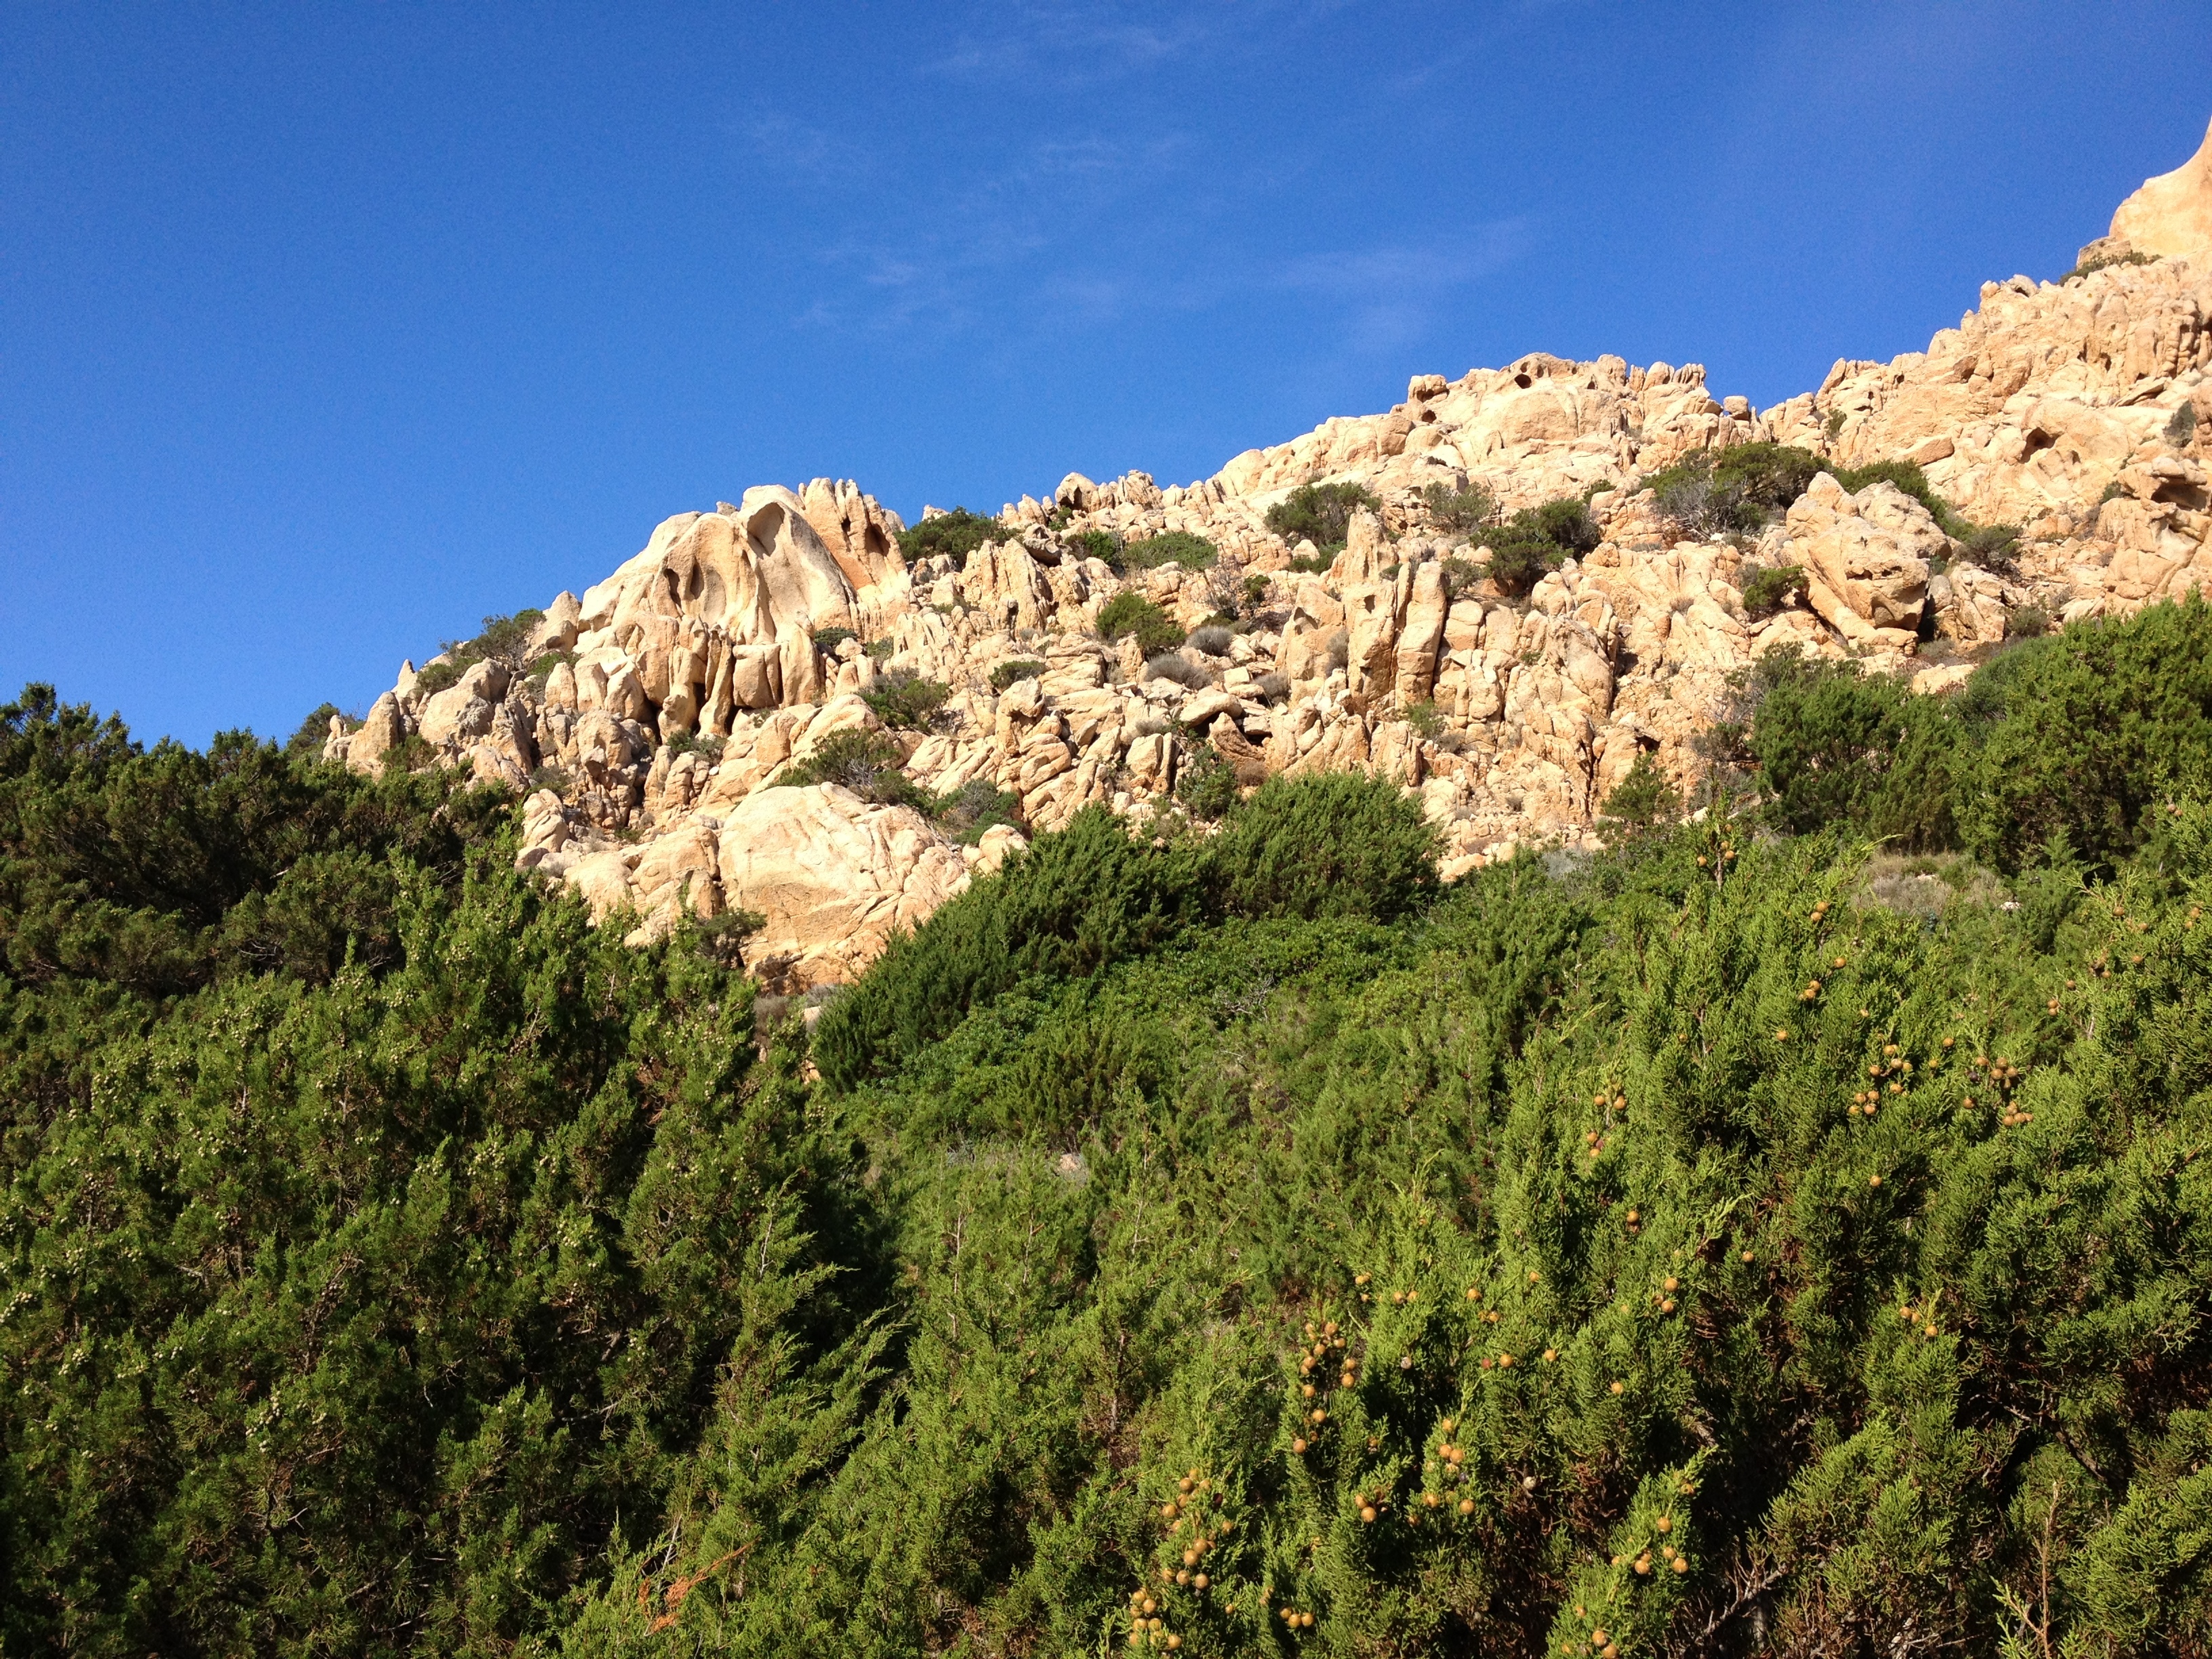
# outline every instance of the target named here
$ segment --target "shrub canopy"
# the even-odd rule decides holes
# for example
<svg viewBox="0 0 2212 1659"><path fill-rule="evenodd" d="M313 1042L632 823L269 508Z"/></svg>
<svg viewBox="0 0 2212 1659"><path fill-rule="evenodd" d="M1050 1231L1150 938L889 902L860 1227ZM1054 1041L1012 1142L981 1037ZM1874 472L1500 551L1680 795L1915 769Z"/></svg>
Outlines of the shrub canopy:
<svg viewBox="0 0 2212 1659"><path fill-rule="evenodd" d="M1007 540L1012 533L997 519L958 507L927 519L899 532L900 555L909 562L933 556L945 556L960 560L987 542Z"/></svg>
<svg viewBox="0 0 2212 1659"><path fill-rule="evenodd" d="M1267 511L1265 526L1294 545L1302 539L1312 541L1317 549L1330 553L1346 545L1351 518L1362 508L1380 514L1381 502L1370 493L1357 484L1334 483L1302 484Z"/></svg>
<svg viewBox="0 0 2212 1659"><path fill-rule="evenodd" d="M1721 792L1687 824L1645 783L1607 800L1635 844L1595 858L1516 856L1439 886L1430 826L1396 787L1347 775L1270 782L1202 831L1170 812L1146 836L1094 809L977 880L805 1024L724 964L751 918L632 950L564 890L514 870L512 803L425 776L369 782L234 733L202 752L155 746L33 687L0 722L0 1650L114 1655L1079 1652L1331 1653L2189 1655L2211 1622L2211 1326L2212 864L2203 605L2176 605L2008 649L1942 704L1836 667L1778 659L1744 687L1776 819L1763 825ZM266 953L271 909L314 860L359 857L355 909L293 895L313 948ZM1948 803L1955 850L1873 851L1870 829L1933 821L1923 794Z"/></svg>

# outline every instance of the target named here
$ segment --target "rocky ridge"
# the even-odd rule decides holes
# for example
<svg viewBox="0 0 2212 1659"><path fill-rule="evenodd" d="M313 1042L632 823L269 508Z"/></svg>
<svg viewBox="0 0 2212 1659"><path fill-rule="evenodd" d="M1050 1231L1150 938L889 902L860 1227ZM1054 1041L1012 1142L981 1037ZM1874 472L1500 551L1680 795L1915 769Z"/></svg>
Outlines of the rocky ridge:
<svg viewBox="0 0 2212 1659"><path fill-rule="evenodd" d="M965 846L915 808L781 779L838 732L885 729L871 695L909 675L950 688L927 729L890 731L915 784L942 797L978 781L1007 792L1034 829L1054 829L1093 802L1136 819L1171 809L1176 779L1209 749L1248 787L1273 774L1359 768L1414 790L1446 839L1448 877L1528 843L1579 843L1607 793L1645 752L1686 785L1701 769L1694 739L1740 708L1741 671L1778 644L1860 660L1939 695L2024 625L2123 612L2202 585L2212 569L2212 132L2196 160L2132 196L2066 280L1985 283L1977 311L1889 363L1839 360L1818 388L1766 410L1710 392L1702 368L1529 355L1502 368L1413 376L1401 404L1237 456L1210 478L1164 489L1141 471L1099 483L1078 474L1001 510L999 535L962 558L902 556L901 520L849 481L754 488L710 512L673 516L604 582L549 605L518 664L486 659L434 690L410 664L360 722L333 720L326 754L371 771L398 753L463 766L526 792L523 864L576 886L599 915L632 914L643 933L741 908L766 919L744 951L764 979L793 989L841 981L1022 840L1004 824ZM2015 561L1978 562L1917 500L1881 481L1851 493L1826 472L1761 531L1696 537L1635 482L1691 457L1755 441L1794 445L1846 469L1907 459L1967 519L2020 526ZM1441 526L1425 491L1485 489L1509 510L1582 496L1602 539L1516 598L1470 574L1489 555L1483 535ZM1267 509L1314 482L1357 483L1377 499L1329 562L1268 529ZM1164 665L1100 633L1101 610L1134 588L1188 630L1232 613ZM1080 553L1094 530L1125 542L1182 531L1218 550L1213 567L1127 571ZM1802 601L1754 617L1743 595L1754 572L1795 565L1805 573Z"/></svg>

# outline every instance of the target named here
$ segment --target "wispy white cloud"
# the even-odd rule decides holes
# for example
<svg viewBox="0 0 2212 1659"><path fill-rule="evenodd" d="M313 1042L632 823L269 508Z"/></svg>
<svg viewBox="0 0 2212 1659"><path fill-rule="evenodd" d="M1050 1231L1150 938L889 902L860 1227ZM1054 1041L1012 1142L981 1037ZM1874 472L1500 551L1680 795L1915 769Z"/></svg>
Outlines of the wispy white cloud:
<svg viewBox="0 0 2212 1659"><path fill-rule="evenodd" d="M1231 22L1231 9L1223 5L1162 8L1157 19L1144 19L1127 5L1063 3L1018 3L987 9L988 15L958 33L943 53L916 66L919 73L928 76L962 79L1048 76L1064 82L1087 81L1136 70L1199 50Z"/></svg>
<svg viewBox="0 0 2212 1659"><path fill-rule="evenodd" d="M1362 351L1393 350L1421 337L1452 302L1456 293L1511 264L1525 252L1531 240L1524 221L1501 221L1430 243L1391 242L1351 249L1317 252L1293 258L1273 274L1273 286L1334 302L1340 308L1340 325L1346 343Z"/></svg>
<svg viewBox="0 0 2212 1659"><path fill-rule="evenodd" d="M1279 270L1277 285L1340 298L1359 298L1380 292L1439 293L1479 279L1510 262L1523 250L1528 236L1523 222L1511 219L1485 226L1471 236L1461 235L1431 244L1389 243L1353 249L1318 252L1292 258Z"/></svg>
<svg viewBox="0 0 2212 1659"><path fill-rule="evenodd" d="M738 130L754 155L779 177L816 183L850 183L864 179L877 172L874 156L866 148L846 135L782 112L771 112L744 122Z"/></svg>

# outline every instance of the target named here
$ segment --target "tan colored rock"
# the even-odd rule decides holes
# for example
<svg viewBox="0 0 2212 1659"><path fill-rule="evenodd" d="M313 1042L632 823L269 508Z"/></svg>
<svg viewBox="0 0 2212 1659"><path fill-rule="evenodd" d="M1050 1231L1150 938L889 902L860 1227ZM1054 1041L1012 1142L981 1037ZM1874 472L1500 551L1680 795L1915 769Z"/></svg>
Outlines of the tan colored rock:
<svg viewBox="0 0 2212 1659"><path fill-rule="evenodd" d="M1924 507L1887 483L1876 482L1853 496L1826 472L1819 474L1786 516L1790 560L1803 564L1821 586L1861 619L1875 628L1916 628L1927 592L1929 559L1944 553L1949 544Z"/></svg>
<svg viewBox="0 0 2212 1659"><path fill-rule="evenodd" d="M797 980L809 985L848 981L878 953L894 929L915 927L967 883L968 866L961 852L909 808L873 806L835 785L764 790L749 798L723 822L719 836L719 874L725 903L763 914L768 925L748 945L748 951L793 957Z"/></svg>
<svg viewBox="0 0 2212 1659"><path fill-rule="evenodd" d="M1243 699L1222 688L1207 688L1194 693L1182 703L1176 716L1181 722L1194 728L1209 727L1219 718L1226 716L1233 720L1242 717L1246 707Z"/></svg>
<svg viewBox="0 0 2212 1659"><path fill-rule="evenodd" d="M982 614L991 627L1019 629L1039 629L1048 625L1056 607L1055 598L1038 564L1019 541L986 543L969 553L958 586L964 603Z"/></svg>
<svg viewBox="0 0 2212 1659"><path fill-rule="evenodd" d="M1887 363L1840 359L1820 386L1762 412L1708 386L1702 368L1530 355L1503 368L1413 377L1404 404L1241 454L1212 478L1164 488L1134 471L1101 484L1072 473L1047 501L1026 496L1001 516L1006 532L959 568L938 559L908 572L895 550L897 520L847 481L747 491L741 503L669 519L605 583L550 605L539 641L575 655L539 685L426 699L408 669L361 731L335 730L325 751L369 769L424 716L443 760L515 783L536 755L559 761L571 784L526 808L522 861L643 915L642 938L721 888L736 860L801 893L754 966L775 981L843 976L889 915L915 918L987 860L981 849L942 848L928 826L775 784L793 757L872 716L859 696L890 668L939 678L955 690L942 730L901 738L915 781L939 792L981 780L1015 791L1036 828L1056 827L1091 801L1143 817L1173 785L1188 721L1250 782L1266 772L1367 769L1419 791L1456 869L1533 844L1581 845L1596 804L1644 751L1679 778L1738 672L1777 644L1909 672L1921 614L1960 644L1987 647L2027 603L2070 618L2112 614L2212 581L2212 260L2170 253L2148 264L2111 264L2064 283L1992 283L1959 325ZM1630 482L1696 450L1762 439L1800 444L1848 465L1911 459L1965 517L2021 527L2016 580L1970 567L1918 505L1881 485L1848 496L1826 476L1755 547L1691 540ZM1312 555L1266 530L1266 510L1302 483L1357 482L1378 497L1329 573L1275 580L1201 692L1145 683L1135 645L1096 636L1101 606L1133 586L1187 627L1232 602L1245 580ZM1589 490L1603 544L1545 579L1522 604L1445 603L1437 559L1480 555L1433 520L1421 490L1477 482L1512 508ZM1053 517L1127 538L1188 530L1221 550L1217 570L1159 569L1131 579L1067 555ZM1751 623L1741 606L1747 566L1805 565L1811 603ZM891 654L812 649L822 626L857 627ZM991 696L990 670L1017 656L1045 661L1037 679ZM1428 698L1450 735L1430 744L1401 715ZM688 732L727 739L718 750L655 745ZM1914 677L1931 694L1956 683L1963 664ZM2174 193L2148 187L2121 216Z"/></svg>
<svg viewBox="0 0 2212 1659"><path fill-rule="evenodd" d="M427 743L439 746L483 735L491 728L494 701L505 695L509 676L504 665L494 660L474 664L454 685L425 700L417 720L418 729Z"/></svg>
<svg viewBox="0 0 2212 1659"><path fill-rule="evenodd" d="M2149 179L2116 210L2111 226L2111 236L2125 239L2137 251L2155 256L2177 257L2197 256L2212 260L2212 125L2209 125L2204 141L2194 156L2174 171Z"/></svg>
<svg viewBox="0 0 2212 1659"><path fill-rule="evenodd" d="M601 921L621 908L635 906L635 894L629 879L629 870L641 855L638 848L617 847L589 854L567 866L563 878L585 900L595 921Z"/></svg>
<svg viewBox="0 0 2212 1659"><path fill-rule="evenodd" d="M772 641L785 623L812 629L854 625L854 590L840 565L805 515L799 495L786 488L769 486L746 490L743 502L729 513L680 515L662 523L644 550L582 597L579 623L586 634L607 629L619 643L653 617L694 619L746 644Z"/></svg>
<svg viewBox="0 0 2212 1659"><path fill-rule="evenodd" d="M2009 613L2017 592L1996 574L1969 564L1954 564L1942 575L1931 580L1929 601L1936 612L1937 634L1966 646L2001 644L2008 632Z"/></svg>
<svg viewBox="0 0 2212 1659"><path fill-rule="evenodd" d="M1435 685L1439 651L1444 639L1449 605L1442 567L1434 562L1421 564L1414 574L1396 647L1395 673L1396 701L1401 708L1430 697Z"/></svg>
<svg viewBox="0 0 2212 1659"><path fill-rule="evenodd" d="M816 478L798 491L802 514L836 561L856 593L904 569L896 539L904 526L898 515L861 491L854 481Z"/></svg>
<svg viewBox="0 0 2212 1659"><path fill-rule="evenodd" d="M714 829L693 818L654 838L640 856L629 880L639 907L672 923L682 909L703 918L720 915L723 909L719 879L719 836Z"/></svg>
<svg viewBox="0 0 2212 1659"><path fill-rule="evenodd" d="M383 756L407 735L406 723L395 693L385 692L373 704L361 727L347 739L346 763L355 770L374 774L380 771Z"/></svg>
<svg viewBox="0 0 2212 1659"><path fill-rule="evenodd" d="M573 646L580 630L580 603L575 594L563 590L545 610L544 618L533 629L526 654L533 658L545 653L565 650Z"/></svg>

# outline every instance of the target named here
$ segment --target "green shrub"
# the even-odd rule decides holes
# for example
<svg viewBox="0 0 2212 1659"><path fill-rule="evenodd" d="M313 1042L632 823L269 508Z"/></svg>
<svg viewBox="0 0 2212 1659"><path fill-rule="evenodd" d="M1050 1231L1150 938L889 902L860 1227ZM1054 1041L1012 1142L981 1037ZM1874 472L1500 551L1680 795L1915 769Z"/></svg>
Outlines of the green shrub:
<svg viewBox="0 0 2212 1659"><path fill-rule="evenodd" d="M342 714L335 705L326 702L310 712L283 746L288 757L311 762L319 761L329 737L329 720Z"/></svg>
<svg viewBox="0 0 2212 1659"><path fill-rule="evenodd" d="M1333 562L1333 556L1323 554L1311 556L1295 556L1289 560L1286 568L1291 573L1303 574L1315 574L1326 573Z"/></svg>
<svg viewBox="0 0 2212 1659"><path fill-rule="evenodd" d="M1194 861L1183 848L1157 849L1133 842L1121 822L1096 805L1079 812L1063 832L1043 837L932 915L915 933L894 937L867 976L823 1010L812 1047L816 1062L832 1089L850 1089L868 1078L890 1075L924 1047L948 1034L966 1015L1031 975L1048 980L1077 977L1141 952L1170 936L1196 911L1199 893Z"/></svg>
<svg viewBox="0 0 2212 1659"><path fill-rule="evenodd" d="M387 748L380 759L386 769L411 774L440 769L445 760L441 751L430 744L417 732L410 732Z"/></svg>
<svg viewBox="0 0 2212 1659"><path fill-rule="evenodd" d="M624 946L623 927L593 928L576 896L514 871L504 819L436 780L365 780L228 735L204 752L137 746L61 708L17 703L0 714L0 932L16 956L0 983L0 1135L8 1180L0 1188L0 1371L9 1382L0 1418L0 1641L9 1651L447 1653L514 1650L551 1639L604 1565L650 1543L671 1468L640 1449L697 1445L724 1406L719 1383L798 1337L835 1352L853 1327L819 1287L846 1229L827 1190L838 1155L800 1110L795 1055L755 1059L747 984L690 951ZM21 953L52 893L139 853L161 890L97 877L109 900L209 941L211 975L143 999L135 979L24 977ZM72 849L53 832L96 805L139 847ZM764 1409L811 1413L807 1389L755 1376Z"/></svg>
<svg viewBox="0 0 2212 1659"><path fill-rule="evenodd" d="M994 692L1002 694L1015 683L1024 678L1041 678L1048 671L1048 664L1038 659L1010 659L995 665L990 673L989 683Z"/></svg>
<svg viewBox="0 0 2212 1659"><path fill-rule="evenodd" d="M1079 559L1097 559L1118 568L1121 556L1122 543L1120 538L1109 532L1095 529L1069 533L1063 538L1063 545L1072 556Z"/></svg>
<svg viewBox="0 0 2212 1659"><path fill-rule="evenodd" d="M1168 532L1127 544L1121 551L1120 568L1125 570L1144 570L1170 564L1194 570L1211 568L1218 560L1218 550L1210 541L1188 532Z"/></svg>
<svg viewBox="0 0 2212 1659"><path fill-rule="evenodd" d="M524 676L534 670L526 654L530 642L545 616L542 611L529 607L507 616L484 617L479 635L470 640L444 641L441 649L447 662L432 664L421 672L426 696L447 689L479 661L492 660L501 663L512 675Z"/></svg>
<svg viewBox="0 0 2212 1659"><path fill-rule="evenodd" d="M1496 495L1479 483L1471 483L1463 489L1455 490L1440 483L1425 486L1421 495L1433 527L1445 533L1476 537L1498 520L1501 512Z"/></svg>
<svg viewBox="0 0 2212 1659"><path fill-rule="evenodd" d="M2193 402L2185 402L2177 407L2163 430L2164 440L2178 448L2186 447L2192 442L2199 422L2197 410Z"/></svg>
<svg viewBox="0 0 2212 1659"><path fill-rule="evenodd" d="M2023 640L2039 639L2051 631L2051 623L2048 612L2039 606L2028 604L2010 614L2008 623L2008 632L2011 636Z"/></svg>
<svg viewBox="0 0 2212 1659"><path fill-rule="evenodd" d="M706 734L688 727L679 729L669 735L662 745L672 758L690 752L700 753L711 763L719 761L726 745L726 738Z"/></svg>
<svg viewBox="0 0 2212 1659"><path fill-rule="evenodd" d="M760 912L742 908L720 910L712 916L687 915L678 937L687 937L701 954L714 961L732 965L738 963L743 942L767 927L767 917Z"/></svg>
<svg viewBox="0 0 2212 1659"><path fill-rule="evenodd" d="M2057 280L2062 285L2082 279L2093 272L2108 268L2141 265L2152 263L2156 257L2132 250L2124 254L2100 254L2081 261Z"/></svg>
<svg viewBox="0 0 2212 1659"><path fill-rule="evenodd" d="M1243 609L1248 616L1255 613L1267 600L1271 586L1269 578L1259 574L1244 576L1241 585L1240 592Z"/></svg>
<svg viewBox="0 0 2212 1659"><path fill-rule="evenodd" d="M1799 447L1761 441L1694 453L1671 466L1639 480L1638 488L1653 490L1658 507L1688 533L1702 537L1759 528L1795 501L1825 464L1820 458Z"/></svg>
<svg viewBox="0 0 2212 1659"><path fill-rule="evenodd" d="M1482 578L1482 571L1469 560L1455 556L1446 557L1439 562L1447 604L1455 603L1461 598L1469 596Z"/></svg>
<svg viewBox="0 0 2212 1659"><path fill-rule="evenodd" d="M685 921L657 945L514 866L512 802L440 775L368 781L241 738L153 748L33 687L0 720L0 1648L28 1653L1088 1653L1128 1647L1137 1584L1184 1653L2182 1654L2212 1618L2201 1514L2211 1497L2212 1162L2201 1155L2212 1080L2212 836L2202 608L2167 605L2002 653L1951 700L1921 699L1972 766L1955 799L2065 826L2022 846L2009 902L1964 860L1881 858L1833 823L1797 840L1717 811L1595 859L1514 858L1437 890L1419 808L1393 784L1347 775L1268 784L1205 836L1166 824L1144 840L1095 809L970 886L823 1007L809 1054L796 998L759 998L730 965L751 917ZM1763 670L1758 720L1818 694L1850 675L1796 663ZM2118 823L2109 867L2073 832Z"/></svg>
<svg viewBox="0 0 2212 1659"><path fill-rule="evenodd" d="M1425 907L1437 891L1437 831L1424 819L1419 805L1391 783L1352 774L1330 774L1299 781L1271 778L1248 798L1206 847L1206 878L1223 914L1249 917L1351 918L1387 922Z"/></svg>
<svg viewBox="0 0 2212 1659"><path fill-rule="evenodd" d="M905 752L896 740L882 732L850 726L830 734L805 759L793 762L775 779L779 785L796 787L835 784L873 804L914 805L926 811L933 803L904 773Z"/></svg>
<svg viewBox="0 0 2212 1659"><path fill-rule="evenodd" d="M1109 641L1133 635L1147 657L1174 649L1183 642L1184 635L1157 605L1133 589L1126 589L1107 603L1098 614L1097 632Z"/></svg>
<svg viewBox="0 0 2212 1659"><path fill-rule="evenodd" d="M1407 706L1403 716L1418 735L1425 739L1434 740L1443 735L1447 728L1443 716L1434 699L1420 699Z"/></svg>
<svg viewBox="0 0 2212 1659"><path fill-rule="evenodd" d="M1205 668L1178 652L1165 652L1147 660L1145 678L1148 680L1165 680L1194 691L1212 684L1212 678Z"/></svg>
<svg viewBox="0 0 2212 1659"><path fill-rule="evenodd" d="M1802 566L1790 565L1761 568L1749 574L1741 591L1743 607L1747 616L1757 618L1771 615L1796 599L1802 599L1808 589L1809 579Z"/></svg>
<svg viewBox="0 0 2212 1659"><path fill-rule="evenodd" d="M1968 561L2003 575L2017 576L2019 530L2013 526L1997 525L1985 526L1967 526L1967 533L1960 538L1963 544L1962 556Z"/></svg>
<svg viewBox="0 0 2212 1659"><path fill-rule="evenodd" d="M458 684L464 672L463 667L451 660L431 662L416 673L416 690L419 696L427 698L438 694Z"/></svg>
<svg viewBox="0 0 2212 1659"><path fill-rule="evenodd" d="M1967 545L1969 557L1988 568L2008 573L2018 531L2011 526L1978 526L1960 515L1930 486L1921 466L1910 461L1881 461L1857 469L1842 468L1796 447L1759 442L1694 453L1668 468L1640 479L1637 488L1654 490L1658 507L1688 533L1702 537L1759 529L1796 501L1820 471L1829 471L1844 489L1854 494L1876 482L1888 483L1926 507L1946 535ZM1840 428L1840 414L1831 416L1831 438Z"/></svg>
<svg viewBox="0 0 2212 1659"><path fill-rule="evenodd" d="M2130 619L2089 621L2007 650L1977 672L1962 716L1968 723L1960 809L1964 844L1985 863L2010 872L2059 835L2089 867L2107 872L2141 844L2150 813L2161 795L2212 778L2212 610L2194 592L2185 601L2150 605Z"/></svg>
<svg viewBox="0 0 2212 1659"><path fill-rule="evenodd" d="M942 555L959 561L986 543L1011 539L1013 533L994 518L975 514L960 506L924 520L899 532L898 540L902 557L910 563Z"/></svg>
<svg viewBox="0 0 2212 1659"><path fill-rule="evenodd" d="M830 627L814 630L811 635L812 642L817 652L826 656L835 657L840 647L846 641L857 639L859 635L854 629L841 627Z"/></svg>
<svg viewBox="0 0 2212 1659"><path fill-rule="evenodd" d="M966 844L975 844L988 830L1001 825L1028 832L1018 797L981 779L972 780L933 805L933 816L945 832Z"/></svg>
<svg viewBox="0 0 2212 1659"><path fill-rule="evenodd" d="M1358 484L1333 483L1302 484L1267 511L1265 527L1294 546L1299 540L1310 540L1322 551L1328 554L1341 549L1347 542L1349 524L1356 513L1364 509L1381 515L1382 503Z"/></svg>
<svg viewBox="0 0 2212 1659"><path fill-rule="evenodd" d="M897 729L932 731L943 726L950 714L945 707L951 694L946 684L898 668L884 671L875 688L861 694L865 702L884 724Z"/></svg>
<svg viewBox="0 0 2212 1659"><path fill-rule="evenodd" d="M868 656L880 662L888 659L894 653L895 647L894 641L887 636L866 642L864 648Z"/></svg>
<svg viewBox="0 0 2212 1659"><path fill-rule="evenodd" d="M1209 823L1219 820L1237 803L1238 787L1234 770L1210 743L1201 743L1185 755L1178 768L1173 798L1195 819Z"/></svg>
<svg viewBox="0 0 2212 1659"><path fill-rule="evenodd" d="M1600 808L1599 833L1608 847L1617 848L1644 843L1674 823L1681 816L1682 804L1680 793L1650 751L1640 751L1626 775L1607 795Z"/></svg>
<svg viewBox="0 0 2212 1659"><path fill-rule="evenodd" d="M1791 834L1809 834L1828 825L1848 825L1858 835L1896 841L1904 850L1935 849L1956 843L1952 800L1956 743L1954 728L1940 700L1915 696L1900 679L1867 676L1856 665L1804 658L1792 647L1769 651L1755 670L1759 692L1750 738L1771 823Z"/></svg>
<svg viewBox="0 0 2212 1659"><path fill-rule="evenodd" d="M1534 509L1521 509L1486 538L1491 554L1485 572L1503 594L1511 598L1523 598L1545 574L1557 568L1566 557L1594 550L1603 537L1589 516L1586 503L1578 498L1564 498Z"/></svg>

